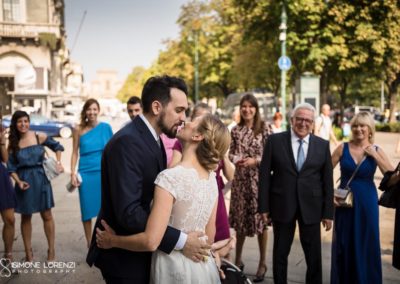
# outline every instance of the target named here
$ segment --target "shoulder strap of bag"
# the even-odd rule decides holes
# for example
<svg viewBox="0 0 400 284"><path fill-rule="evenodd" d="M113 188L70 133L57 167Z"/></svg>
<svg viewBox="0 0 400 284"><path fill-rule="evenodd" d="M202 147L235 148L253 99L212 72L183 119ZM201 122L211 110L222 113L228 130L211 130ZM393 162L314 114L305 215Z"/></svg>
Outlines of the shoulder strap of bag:
<svg viewBox="0 0 400 284"><path fill-rule="evenodd" d="M37 140L37 145L41 145L39 139L37 132L35 132L36 142ZM43 155L46 159L47 156L48 158L49 156L44 146L44 151Z"/></svg>
<svg viewBox="0 0 400 284"><path fill-rule="evenodd" d="M352 175L348 181L346 185L346 189L347 188L355 176L355 175L360 167L362 163L366 158L366 155L364 155L363 158L358 164Z"/></svg>
<svg viewBox="0 0 400 284"><path fill-rule="evenodd" d="M35 134L36 140L38 145L40 145L39 137L36 131Z"/></svg>

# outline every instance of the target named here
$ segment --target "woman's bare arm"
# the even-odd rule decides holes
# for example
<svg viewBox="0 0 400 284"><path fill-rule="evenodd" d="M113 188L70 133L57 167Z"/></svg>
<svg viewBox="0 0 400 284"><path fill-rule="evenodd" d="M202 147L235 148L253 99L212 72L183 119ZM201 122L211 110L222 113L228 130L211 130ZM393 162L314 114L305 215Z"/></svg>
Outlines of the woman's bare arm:
<svg viewBox="0 0 400 284"><path fill-rule="evenodd" d="M97 245L101 248L108 248L115 247L133 251L155 251L158 247L166 231L171 213L174 200L174 197L167 191L156 185L153 205L146 227L145 232L128 236L121 236L113 234L112 229L107 226L104 226L106 230L104 232L97 228L96 237ZM102 222L103 226L105 223L103 220Z"/></svg>
<svg viewBox="0 0 400 284"><path fill-rule="evenodd" d="M208 222L205 229L209 244L213 244L216 232L216 215L218 203L218 198L213 208L212 213Z"/></svg>

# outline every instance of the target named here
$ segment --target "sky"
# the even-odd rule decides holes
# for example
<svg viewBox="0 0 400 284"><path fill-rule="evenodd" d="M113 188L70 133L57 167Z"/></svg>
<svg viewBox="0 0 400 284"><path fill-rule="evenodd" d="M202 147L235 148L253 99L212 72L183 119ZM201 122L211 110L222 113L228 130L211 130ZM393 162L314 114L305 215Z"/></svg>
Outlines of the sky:
<svg viewBox="0 0 400 284"><path fill-rule="evenodd" d="M71 53L71 59L81 64L83 68L85 82L89 82L95 79L96 70L103 69L112 69L117 71L119 79L124 80L135 66L149 67L156 58L160 50L164 49L163 40L178 38L179 28L176 22L179 16L181 4L186 4L189 0L65 0L65 21L67 36L67 45ZM86 14L81 30L78 36L79 26L83 16L85 10ZM76 43L73 48L75 39Z"/></svg>

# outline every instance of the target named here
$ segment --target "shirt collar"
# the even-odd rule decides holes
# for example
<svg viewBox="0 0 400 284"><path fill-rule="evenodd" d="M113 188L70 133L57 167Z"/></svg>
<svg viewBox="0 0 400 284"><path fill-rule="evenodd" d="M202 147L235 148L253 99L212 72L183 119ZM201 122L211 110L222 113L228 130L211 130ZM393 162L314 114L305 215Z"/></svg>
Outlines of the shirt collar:
<svg viewBox="0 0 400 284"><path fill-rule="evenodd" d="M146 125L150 131L156 141L160 140L159 139L159 134L158 136L154 128L153 127L143 114L139 114L140 117Z"/></svg>
<svg viewBox="0 0 400 284"><path fill-rule="evenodd" d="M295 133L292 128L291 131L291 139L292 143L295 142L296 142L300 139ZM309 144L310 134L309 134L303 138L302 139L304 143Z"/></svg>

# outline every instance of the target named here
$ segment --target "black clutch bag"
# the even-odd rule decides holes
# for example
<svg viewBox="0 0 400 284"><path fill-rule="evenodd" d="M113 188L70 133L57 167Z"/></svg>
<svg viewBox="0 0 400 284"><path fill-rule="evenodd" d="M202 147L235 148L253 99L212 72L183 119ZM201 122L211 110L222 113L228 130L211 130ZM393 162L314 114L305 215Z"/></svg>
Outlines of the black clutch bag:
<svg viewBox="0 0 400 284"><path fill-rule="evenodd" d="M396 209L400 200L400 184L399 182L390 186L388 184L391 177L399 171L400 171L400 163L399 163L395 171L388 171L385 173L383 178L379 186L379 189L383 191L379 199L378 204L381 206L389 208Z"/></svg>

